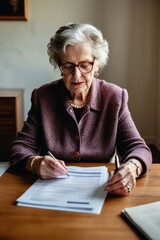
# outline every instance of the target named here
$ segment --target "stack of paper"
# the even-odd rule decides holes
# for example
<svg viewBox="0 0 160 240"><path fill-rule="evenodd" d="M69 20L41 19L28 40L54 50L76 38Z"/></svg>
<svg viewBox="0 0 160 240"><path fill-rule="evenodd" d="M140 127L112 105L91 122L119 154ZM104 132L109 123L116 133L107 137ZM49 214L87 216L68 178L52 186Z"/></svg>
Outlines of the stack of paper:
<svg viewBox="0 0 160 240"><path fill-rule="evenodd" d="M8 169L10 165L9 166L9 162L0 162L0 175L1 177L3 173Z"/></svg>
<svg viewBox="0 0 160 240"><path fill-rule="evenodd" d="M21 197L17 199L17 206L37 207L35 208L53 209L66 211L81 212L85 212L99 214L101 211L107 193L104 188L108 180L108 172L106 166L96 167L81 167L69 166L68 171L69 176L62 177L49 180L42 180L38 179Z"/></svg>
<svg viewBox="0 0 160 240"><path fill-rule="evenodd" d="M160 238L160 201L156 202L155 202L137 206L128 208L125 208L122 212L122 213L138 230L148 239L155 240L159 240Z"/></svg>

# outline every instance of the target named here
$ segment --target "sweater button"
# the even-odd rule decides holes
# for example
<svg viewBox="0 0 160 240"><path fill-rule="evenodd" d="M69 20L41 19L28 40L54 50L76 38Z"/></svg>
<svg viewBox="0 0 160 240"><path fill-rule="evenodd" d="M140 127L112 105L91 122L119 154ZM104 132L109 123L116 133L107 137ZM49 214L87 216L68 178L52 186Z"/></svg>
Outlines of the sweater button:
<svg viewBox="0 0 160 240"><path fill-rule="evenodd" d="M77 158L81 155L80 154L77 150L75 153L74 151L74 157Z"/></svg>

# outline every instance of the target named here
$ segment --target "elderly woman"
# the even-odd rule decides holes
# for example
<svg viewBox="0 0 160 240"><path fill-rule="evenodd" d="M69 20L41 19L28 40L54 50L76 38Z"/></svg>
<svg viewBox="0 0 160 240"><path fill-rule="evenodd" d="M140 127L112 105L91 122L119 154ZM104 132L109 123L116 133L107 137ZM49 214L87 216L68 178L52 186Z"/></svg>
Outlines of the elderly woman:
<svg viewBox="0 0 160 240"><path fill-rule="evenodd" d="M21 162L27 170L36 174L43 179L49 179L67 173L67 168L65 163L72 162L94 162L105 163L110 161L116 150L120 156L122 164L119 170L116 174L112 174L106 186L106 190L117 195L126 195L136 186L136 179L146 174L152 162L151 152L138 132L128 109L128 95L126 90L98 78L98 72L107 64L108 56L108 44L99 30L90 24L69 24L59 28L48 44L48 51L50 62L53 66L60 69L62 78L58 80L44 85L33 91L31 99L32 103L27 119L22 130L13 143L11 149L11 164L14 165ZM49 150L57 160L53 160L48 154Z"/></svg>

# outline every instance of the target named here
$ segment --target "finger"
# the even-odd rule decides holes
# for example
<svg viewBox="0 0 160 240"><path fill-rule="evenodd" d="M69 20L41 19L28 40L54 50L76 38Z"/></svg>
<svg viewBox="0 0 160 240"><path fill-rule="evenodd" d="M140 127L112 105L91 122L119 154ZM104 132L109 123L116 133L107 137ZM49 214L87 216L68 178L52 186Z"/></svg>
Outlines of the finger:
<svg viewBox="0 0 160 240"><path fill-rule="evenodd" d="M67 170L67 166L66 166L64 161L62 160L58 160L66 170Z"/></svg>
<svg viewBox="0 0 160 240"><path fill-rule="evenodd" d="M60 175L61 175L63 174L56 169L52 167L44 160L42 161L41 162L41 163L39 167L39 171L36 172L38 172L38 176L42 179L50 179L58 177Z"/></svg>
<svg viewBox="0 0 160 240"><path fill-rule="evenodd" d="M116 190L124 188L126 185L126 180L125 179L121 180L115 181L114 182L110 184L108 182L105 188L105 190L110 191L108 192L116 191Z"/></svg>
<svg viewBox="0 0 160 240"><path fill-rule="evenodd" d="M133 171L130 165L126 164L123 164L118 171L117 171L114 175L112 171L111 177L108 182L108 185L110 185L114 184L119 181L125 178L128 178L128 182L130 177L131 176L135 175L133 173Z"/></svg>
<svg viewBox="0 0 160 240"><path fill-rule="evenodd" d="M128 175L128 176L121 180L114 183L115 184L106 185L105 190L112 193L120 195L124 195L130 192L135 188L136 184L136 179L132 176L134 175Z"/></svg>
<svg viewBox="0 0 160 240"><path fill-rule="evenodd" d="M109 178L108 182L111 181L112 178L114 177L115 173L114 171L110 171L109 174Z"/></svg>
<svg viewBox="0 0 160 240"><path fill-rule="evenodd" d="M110 193L118 196L125 196L129 195L131 191L128 191L128 188L126 187L122 188L121 188L114 190L110 191Z"/></svg>
<svg viewBox="0 0 160 240"><path fill-rule="evenodd" d="M59 173L63 175L67 174L67 169L64 163L61 163L64 161L55 160L48 156L44 156L46 157L44 158L46 162L51 168L52 169L56 169Z"/></svg>
<svg viewBox="0 0 160 240"><path fill-rule="evenodd" d="M124 196L128 195L134 188L134 186L132 185L129 184L131 183L127 183L125 186L124 183L122 183L122 187L118 187L118 184L107 189L107 191L115 195Z"/></svg>
<svg viewBox="0 0 160 240"><path fill-rule="evenodd" d="M107 191L114 190L122 188L124 188L129 182L130 186L133 186L134 187L136 182L135 178L131 175L130 176L129 174L125 176L125 178L118 180L110 182L112 183L107 183L105 188Z"/></svg>
<svg viewBox="0 0 160 240"><path fill-rule="evenodd" d="M121 169L115 174L112 172L111 176L107 184L108 186L113 185L120 181L126 177L127 177L128 173L129 172L122 170L124 169Z"/></svg>
<svg viewBox="0 0 160 240"><path fill-rule="evenodd" d="M48 152L49 156L54 160L56 161L57 160L62 164L62 167L63 165L66 170L67 168L65 164L64 161L57 159L56 160L56 158L49 150Z"/></svg>
<svg viewBox="0 0 160 240"><path fill-rule="evenodd" d="M132 189L131 188L129 184L126 185L127 191L129 193L130 193Z"/></svg>
<svg viewBox="0 0 160 240"><path fill-rule="evenodd" d="M114 190L125 187L129 182L130 184L130 185L134 187L136 182L135 176L130 172L126 173L125 177L122 172L121 174L119 170L119 173L116 173L114 176L112 173L112 175L107 184L106 183L106 188L104 188L108 191Z"/></svg>

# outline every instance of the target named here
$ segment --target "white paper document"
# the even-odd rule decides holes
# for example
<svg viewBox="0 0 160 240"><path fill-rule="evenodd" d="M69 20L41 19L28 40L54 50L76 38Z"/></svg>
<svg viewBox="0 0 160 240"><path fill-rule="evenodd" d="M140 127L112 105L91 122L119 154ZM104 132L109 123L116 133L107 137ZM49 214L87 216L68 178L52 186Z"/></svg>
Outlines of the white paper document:
<svg viewBox="0 0 160 240"><path fill-rule="evenodd" d="M160 238L160 201L156 201L158 202L154 202L146 204L128 208L125 208L122 212L123 215L145 236L145 239L155 240L159 240Z"/></svg>
<svg viewBox="0 0 160 240"><path fill-rule="evenodd" d="M10 165L9 166L9 162L0 162L0 175L1 177L3 173L8 169Z"/></svg>
<svg viewBox="0 0 160 240"><path fill-rule="evenodd" d="M17 206L23 206L39 208L59 210L77 212L85 212L89 213L100 214L102 207L106 197L107 193L104 189L109 177L108 171L105 166L95 167L84 167L68 166L68 172L69 176L67 176L60 178L56 178L49 180L43 180L39 179L21 196L17 200Z"/></svg>

